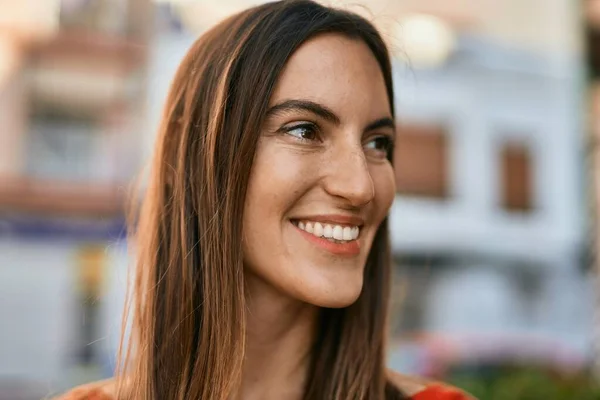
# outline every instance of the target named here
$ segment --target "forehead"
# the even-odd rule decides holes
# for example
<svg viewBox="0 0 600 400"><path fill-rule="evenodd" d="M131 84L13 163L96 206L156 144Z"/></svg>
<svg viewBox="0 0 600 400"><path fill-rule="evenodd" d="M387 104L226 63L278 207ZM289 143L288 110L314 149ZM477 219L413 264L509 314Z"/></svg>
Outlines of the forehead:
<svg viewBox="0 0 600 400"><path fill-rule="evenodd" d="M387 93L381 69L371 50L362 40L349 38L339 34L323 34L307 41L291 56L281 74L271 99L271 105L290 99L306 99L318 102L330 108L341 116L354 114L368 118L380 118L391 114Z"/></svg>

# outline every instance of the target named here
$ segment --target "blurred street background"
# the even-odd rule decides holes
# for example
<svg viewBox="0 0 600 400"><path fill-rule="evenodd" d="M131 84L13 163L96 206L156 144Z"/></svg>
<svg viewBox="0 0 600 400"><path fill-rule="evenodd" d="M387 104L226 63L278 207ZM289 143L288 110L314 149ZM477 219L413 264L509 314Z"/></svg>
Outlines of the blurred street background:
<svg viewBox="0 0 600 400"><path fill-rule="evenodd" d="M390 218L395 263L393 289L389 365L399 371L451 381L485 400L532 399L600 399L592 377L600 377L600 318L596 265L600 163L597 145L600 134L600 26L600 0L357 0L327 2L361 13L377 25L393 50L396 100L399 129L395 159L398 192ZM248 0L0 0L0 400L37 399L80 383L110 377L114 370L128 267L124 201L132 189L132 183L149 160L165 96L177 65L195 38L225 16L259 2Z"/></svg>

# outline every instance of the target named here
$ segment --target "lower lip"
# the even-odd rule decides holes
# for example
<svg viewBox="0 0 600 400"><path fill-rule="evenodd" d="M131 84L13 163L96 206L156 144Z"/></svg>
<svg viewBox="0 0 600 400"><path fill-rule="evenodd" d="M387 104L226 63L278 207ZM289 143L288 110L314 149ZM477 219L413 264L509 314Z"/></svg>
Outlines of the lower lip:
<svg viewBox="0 0 600 400"><path fill-rule="evenodd" d="M360 252L360 248L358 240L354 240L347 242L342 243L338 243L332 242L322 237L317 237L301 229L294 225L295 228L309 241L314 244L331 253L342 256L357 256Z"/></svg>

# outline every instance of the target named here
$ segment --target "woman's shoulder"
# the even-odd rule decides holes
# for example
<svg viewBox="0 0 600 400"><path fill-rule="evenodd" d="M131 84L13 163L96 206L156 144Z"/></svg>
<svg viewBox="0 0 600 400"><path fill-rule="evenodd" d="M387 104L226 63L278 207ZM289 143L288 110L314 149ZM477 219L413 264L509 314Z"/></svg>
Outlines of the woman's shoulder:
<svg viewBox="0 0 600 400"><path fill-rule="evenodd" d="M77 387L54 399L55 400L115 400L115 384L114 380L111 379L90 383Z"/></svg>
<svg viewBox="0 0 600 400"><path fill-rule="evenodd" d="M476 400L462 391L454 387L448 385L418 377L404 375L392 370L388 370L388 375L390 382L400 389L404 393L410 396L411 400Z"/></svg>

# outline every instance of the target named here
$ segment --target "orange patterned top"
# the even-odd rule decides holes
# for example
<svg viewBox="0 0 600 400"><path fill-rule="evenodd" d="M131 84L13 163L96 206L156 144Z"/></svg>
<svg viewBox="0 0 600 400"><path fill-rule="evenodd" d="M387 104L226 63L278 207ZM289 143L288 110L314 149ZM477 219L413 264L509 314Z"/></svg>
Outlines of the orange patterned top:
<svg viewBox="0 0 600 400"><path fill-rule="evenodd" d="M472 400L472 398L455 388L439 384L434 384L427 387L423 390L412 396L410 400ZM86 385L71 391L57 400L116 400L108 393L101 386L93 385L95 386Z"/></svg>
<svg viewBox="0 0 600 400"><path fill-rule="evenodd" d="M438 384L428 386L425 390L424 390L411 397L412 400L468 400L472 399L472 398L455 388Z"/></svg>

